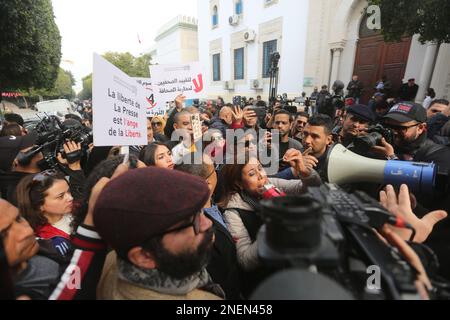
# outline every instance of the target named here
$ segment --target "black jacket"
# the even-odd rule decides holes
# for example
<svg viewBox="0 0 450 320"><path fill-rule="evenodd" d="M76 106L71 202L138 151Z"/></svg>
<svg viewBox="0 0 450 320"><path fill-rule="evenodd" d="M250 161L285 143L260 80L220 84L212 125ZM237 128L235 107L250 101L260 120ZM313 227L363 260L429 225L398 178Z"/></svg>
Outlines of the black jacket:
<svg viewBox="0 0 450 320"><path fill-rule="evenodd" d="M214 243L210 261L207 267L207 271L211 276L214 282L220 285L225 292L227 300L241 300L240 275L236 253L236 246L229 232L222 224L218 222L212 217L205 213L212 221L215 232L215 241Z"/></svg>
<svg viewBox="0 0 450 320"><path fill-rule="evenodd" d="M414 101L417 95L419 87L417 84L412 85L414 86L409 86L408 83L406 83L402 85L399 92L399 96L401 100L406 101Z"/></svg>
<svg viewBox="0 0 450 320"><path fill-rule="evenodd" d="M351 97L356 98L360 98L362 93L363 87L363 86L362 82L358 80L357 81L351 80L353 81L350 81L347 87L348 92L348 96Z"/></svg>

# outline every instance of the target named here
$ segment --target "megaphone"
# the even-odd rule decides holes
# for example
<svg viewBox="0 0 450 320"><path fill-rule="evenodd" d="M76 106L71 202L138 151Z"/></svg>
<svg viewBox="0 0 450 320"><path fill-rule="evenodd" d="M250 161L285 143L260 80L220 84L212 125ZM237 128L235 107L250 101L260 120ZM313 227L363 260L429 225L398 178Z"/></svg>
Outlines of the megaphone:
<svg viewBox="0 0 450 320"><path fill-rule="evenodd" d="M327 158L327 170L329 182L339 185L360 182L368 182L398 186L404 184L408 185L409 189L415 192L432 193L434 189L436 180L437 168L435 164L393 160L389 161L377 160L364 157L357 154L349 150L340 144L335 144L329 151Z"/></svg>

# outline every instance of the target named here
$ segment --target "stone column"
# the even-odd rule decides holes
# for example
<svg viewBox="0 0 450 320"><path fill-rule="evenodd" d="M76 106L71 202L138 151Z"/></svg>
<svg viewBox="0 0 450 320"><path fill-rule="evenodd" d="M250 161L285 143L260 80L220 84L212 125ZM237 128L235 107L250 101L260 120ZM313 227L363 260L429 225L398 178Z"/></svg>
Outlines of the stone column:
<svg viewBox="0 0 450 320"><path fill-rule="evenodd" d="M338 80L340 61L341 63L341 55L343 51L343 47L339 47L337 48L333 48L332 51L332 63L330 81L330 90L336 80Z"/></svg>
<svg viewBox="0 0 450 320"><path fill-rule="evenodd" d="M434 70L436 55L438 47L436 43L429 42L426 46L426 51L423 65L420 74L420 78L418 82L419 88L416 98L416 102L423 102L427 91L431 83L431 80Z"/></svg>

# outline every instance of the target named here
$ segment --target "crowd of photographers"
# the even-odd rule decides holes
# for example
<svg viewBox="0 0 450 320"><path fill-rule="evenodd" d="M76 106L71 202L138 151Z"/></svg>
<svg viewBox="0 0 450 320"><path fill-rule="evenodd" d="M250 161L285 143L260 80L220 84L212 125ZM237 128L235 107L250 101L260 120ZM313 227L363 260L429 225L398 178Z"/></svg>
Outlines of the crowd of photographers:
<svg viewBox="0 0 450 320"><path fill-rule="evenodd" d="M415 89L403 88L398 97L392 97L386 79L381 80L369 105L360 104L362 85L356 75L349 84L344 97L344 83L336 82L331 94L325 85L307 98L304 94L298 100L301 107L296 107L284 97L267 103L258 96L256 100L237 97L227 104L221 99L185 108L183 96L177 96L174 108L163 117L149 118L147 122L148 145L129 147L129 153L123 154L120 147L93 147L92 142L92 106L80 109L81 118L69 115L63 120L50 116L28 130L18 114L5 114L0 136L0 226L2 298L39 299L247 299L274 271L264 265L258 254L258 233L264 222L259 213L261 200L279 196L305 194L308 189L328 182L327 155L334 144L341 144L366 158L434 163L442 169L450 166L450 104L444 100L431 100L427 109L404 98ZM343 186L349 193L362 189L377 200L393 215L401 218L414 228L415 232L386 225L376 231L380 239L396 249L416 272L415 287L420 298L433 298L434 282L445 283L450 279L450 225L446 219L450 206L448 193L435 191L431 196L411 193L404 184L401 188L363 183ZM201 120L201 138L194 139L193 115ZM280 282L276 290L284 290Z"/></svg>

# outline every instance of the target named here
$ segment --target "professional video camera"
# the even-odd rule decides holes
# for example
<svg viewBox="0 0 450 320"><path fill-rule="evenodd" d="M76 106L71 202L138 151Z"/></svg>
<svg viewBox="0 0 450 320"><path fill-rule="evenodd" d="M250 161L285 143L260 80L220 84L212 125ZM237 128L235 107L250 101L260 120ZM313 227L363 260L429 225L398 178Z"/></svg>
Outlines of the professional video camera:
<svg viewBox="0 0 450 320"><path fill-rule="evenodd" d="M350 195L334 184L327 184L320 187L310 188L309 194L298 197L278 197L262 201L260 214L265 223L258 233L258 255L269 270L295 268L317 272L326 275L345 288L357 299L418 299L419 295L415 285L417 271L399 254L397 250L381 240L374 229L380 230L385 223L412 229L412 227L400 219L392 215L374 200L361 191ZM376 270L379 282L374 285L368 281L371 274L368 270ZM438 297L449 297L443 290ZM446 284L436 286L444 289ZM433 262L430 256L429 263Z"/></svg>
<svg viewBox="0 0 450 320"><path fill-rule="evenodd" d="M381 140L384 138L389 144L393 144L393 135L392 130L389 129L380 124L376 124L378 125L368 127L368 133L369 134L357 137L353 141L353 148L348 148L359 153L365 153L369 151L373 147L381 144Z"/></svg>
<svg viewBox="0 0 450 320"><path fill-rule="evenodd" d="M47 116L38 123L34 129L38 136L37 142L37 146L20 156L19 161L25 164L30 162L33 157L40 152L42 152L44 158L43 160L45 168L54 168L58 166L57 156L59 152L69 163L71 163L85 156L89 148L89 144L93 142L93 137L91 129L84 127L82 124L75 120L66 120L62 124L57 116ZM81 144L81 149L80 153L74 153L66 154L64 150L64 144L68 141L72 141Z"/></svg>

